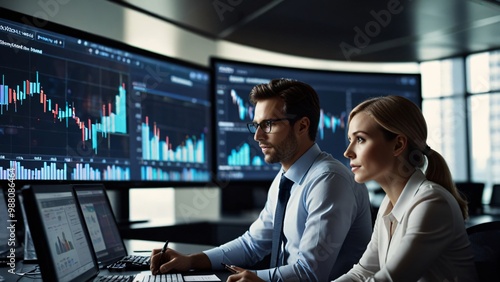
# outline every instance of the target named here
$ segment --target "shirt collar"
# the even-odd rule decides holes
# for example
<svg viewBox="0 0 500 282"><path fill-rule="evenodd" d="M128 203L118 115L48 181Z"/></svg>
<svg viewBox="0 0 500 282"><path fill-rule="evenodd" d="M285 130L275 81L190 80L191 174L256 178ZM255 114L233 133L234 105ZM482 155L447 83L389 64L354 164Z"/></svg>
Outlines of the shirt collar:
<svg viewBox="0 0 500 282"><path fill-rule="evenodd" d="M420 186L426 179L425 175L423 173L420 169L416 169L416 170L409 179L402 191L402 192L395 205L392 211L393 216L395 217L398 222L401 222L403 216L407 209L407 208L415 194L417 193Z"/></svg>
<svg viewBox="0 0 500 282"><path fill-rule="evenodd" d="M321 152L321 151L317 143L315 143L296 161L295 161L285 174L286 177L291 180L295 183L299 183L301 180L307 173L309 169L314 162L314 161ZM283 173L283 168L282 171Z"/></svg>

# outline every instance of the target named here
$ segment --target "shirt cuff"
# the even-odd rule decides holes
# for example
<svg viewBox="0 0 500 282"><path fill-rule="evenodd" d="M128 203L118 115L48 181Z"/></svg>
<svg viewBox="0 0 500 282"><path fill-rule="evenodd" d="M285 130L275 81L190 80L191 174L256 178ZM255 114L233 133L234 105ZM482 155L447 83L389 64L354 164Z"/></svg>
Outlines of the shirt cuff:
<svg viewBox="0 0 500 282"><path fill-rule="evenodd" d="M256 275L260 278L265 281L270 281L271 277L270 279L270 270L258 270L254 272L256 273Z"/></svg>
<svg viewBox="0 0 500 282"><path fill-rule="evenodd" d="M219 270L223 269L222 265L221 264L223 261L223 251L219 248L214 248L212 249L211 249L203 251L203 253L209 258L213 270Z"/></svg>

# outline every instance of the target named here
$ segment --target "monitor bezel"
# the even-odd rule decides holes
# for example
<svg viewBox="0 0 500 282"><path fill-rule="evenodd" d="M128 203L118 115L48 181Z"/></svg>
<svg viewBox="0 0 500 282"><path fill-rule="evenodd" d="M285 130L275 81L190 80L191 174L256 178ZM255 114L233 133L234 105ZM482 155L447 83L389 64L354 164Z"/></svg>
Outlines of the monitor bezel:
<svg viewBox="0 0 500 282"><path fill-rule="evenodd" d="M93 267L70 281L87 281L97 276L99 272L99 268L90 237L86 229L85 222L79 209L77 200L71 185L67 184L60 185L27 185L22 188L23 201L28 220L28 224L31 230L38 230L36 236L32 236L37 254L44 254L52 256L50 249L48 245L50 235L45 232L45 229L42 223L42 214L37 201L36 196L38 194L49 193L57 193L70 192L73 198L76 210L84 231L84 235L88 243L89 251L92 258ZM46 259L38 259L37 261L40 267L43 280L46 281L58 281L56 274L55 264L49 262L52 258L50 257Z"/></svg>
<svg viewBox="0 0 500 282"><path fill-rule="evenodd" d="M81 201L81 197L86 197L84 196L79 196L78 193L93 192L97 192L102 193L106 205L110 208L109 212L112 217L113 224L116 229L114 231L119 233L118 223L115 216L104 185L97 183L93 184L76 184L71 186L74 192L77 203L82 215L83 215L83 209L82 204L85 203ZM106 266L113 262L118 260L124 257L129 253L123 241L120 242L121 247L123 250L123 256L119 257L111 257L112 254L108 253L109 254L103 253L102 258L98 258L95 249L94 250L95 255L96 253L97 261L101 268ZM87 222L84 216L84 221L85 227L88 231L88 226ZM120 239L123 239L121 235L120 233ZM106 249L110 246L106 245Z"/></svg>

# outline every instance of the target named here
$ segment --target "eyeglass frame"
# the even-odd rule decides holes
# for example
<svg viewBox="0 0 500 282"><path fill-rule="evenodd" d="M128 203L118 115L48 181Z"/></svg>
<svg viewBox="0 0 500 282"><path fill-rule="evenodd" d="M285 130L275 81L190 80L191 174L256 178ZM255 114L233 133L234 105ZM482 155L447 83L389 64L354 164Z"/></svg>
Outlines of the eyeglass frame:
<svg viewBox="0 0 500 282"><path fill-rule="evenodd" d="M247 123L247 128L251 134L255 134L257 131L259 127L260 127L263 132L267 134L271 133L272 129L272 125L276 122L286 120L288 120L292 122L295 121L296 118L284 117L286 118L269 119L261 121L263 122L258 123L254 122L250 123ZM263 129L262 124L265 123L265 127L270 129L267 132Z"/></svg>

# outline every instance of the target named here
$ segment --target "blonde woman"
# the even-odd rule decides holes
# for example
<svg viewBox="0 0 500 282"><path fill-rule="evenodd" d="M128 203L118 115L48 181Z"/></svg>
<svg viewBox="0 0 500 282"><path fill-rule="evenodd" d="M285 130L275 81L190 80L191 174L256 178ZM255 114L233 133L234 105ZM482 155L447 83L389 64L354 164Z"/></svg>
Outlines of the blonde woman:
<svg viewBox="0 0 500 282"><path fill-rule="evenodd" d="M360 261L346 274L335 280L340 282L349 281L478 281L473 259L473 255L463 221L467 218L467 203L461 197L453 183L449 169L443 157L427 145L427 129L425 120L420 110L414 103L400 96L385 96L367 100L353 109L349 117L348 139L350 143L344 154L350 161L351 169L355 175L356 182L361 183L373 180L379 184L386 194L378 213L371 240Z"/></svg>

